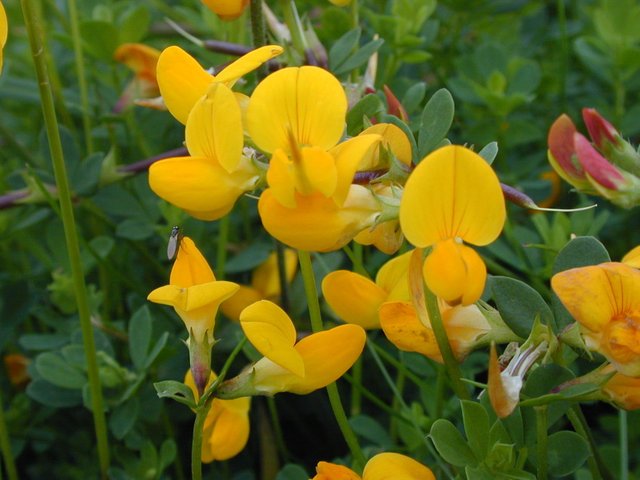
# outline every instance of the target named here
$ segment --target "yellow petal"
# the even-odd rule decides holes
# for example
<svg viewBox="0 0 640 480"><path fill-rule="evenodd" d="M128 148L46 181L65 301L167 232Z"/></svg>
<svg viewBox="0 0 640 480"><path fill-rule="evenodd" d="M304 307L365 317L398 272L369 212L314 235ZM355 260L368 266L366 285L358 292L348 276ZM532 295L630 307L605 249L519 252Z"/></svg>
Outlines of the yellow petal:
<svg viewBox="0 0 640 480"><path fill-rule="evenodd" d="M387 298L387 292L370 280L361 275L345 270L338 270L328 274L322 281L322 292L327 302L339 318L348 323L359 325L366 329L379 328L378 308Z"/></svg>
<svg viewBox="0 0 640 480"><path fill-rule="evenodd" d="M172 306L182 306L184 302L184 289L174 285L166 285L155 289L147 295L147 300L155 303Z"/></svg>
<svg viewBox="0 0 640 480"><path fill-rule="evenodd" d="M404 234L413 245L420 247L427 247L439 241L457 237L476 245L485 245L495 240L501 231L506 217L505 203L499 181L492 169L480 156L465 147L457 146L445 146L426 156L411 174L405 186L400 208L400 221Z"/></svg>
<svg viewBox="0 0 640 480"><path fill-rule="evenodd" d="M360 135L377 134L382 136L382 142L375 151L371 152L372 154L364 158L364 162L359 165L358 170L369 170L389 166L380 163L380 150L383 146L391 151L399 161L408 166L412 165L412 151L410 142L406 135L398 126L388 123L378 123L364 130Z"/></svg>
<svg viewBox="0 0 640 480"><path fill-rule="evenodd" d="M627 253L622 259L622 263L624 263L628 265L636 268L640 268L640 245L634 248Z"/></svg>
<svg viewBox="0 0 640 480"><path fill-rule="evenodd" d="M640 409L640 378L631 377L617 373L602 387L602 392L614 403L620 408L627 410L635 410ZM611 366L609 371L614 371Z"/></svg>
<svg viewBox="0 0 640 480"><path fill-rule="evenodd" d="M237 167L241 159L244 142L240 108L232 91L223 84L214 82L205 95L198 100L192 108L187 121L185 133L187 147L191 156L212 158L229 173L233 172Z"/></svg>
<svg viewBox="0 0 640 480"><path fill-rule="evenodd" d="M404 455L388 452L384 452L376 455L369 460L366 465L363 472L363 480L435 480L435 476L430 469L413 459Z"/></svg>
<svg viewBox="0 0 640 480"><path fill-rule="evenodd" d="M313 478L312 480L362 480L361 477L346 466L321 461L317 464L316 469L317 474Z"/></svg>
<svg viewBox="0 0 640 480"><path fill-rule="evenodd" d="M253 288L241 285L240 285L239 290L231 297L221 304L220 308L223 314L230 319L235 321L239 321L240 313L248 306L264 298L260 292Z"/></svg>
<svg viewBox="0 0 640 480"><path fill-rule="evenodd" d="M226 460L235 456L243 450L247 443L250 431L249 413L250 401L249 396L231 400L214 399L209 413L206 420L212 419L210 429L206 421L204 431L209 435L203 435L203 462L207 463L215 460L220 461Z"/></svg>
<svg viewBox="0 0 640 480"><path fill-rule="evenodd" d="M347 107L346 95L338 80L327 71L317 67L305 66L284 68L268 76L256 87L251 98L247 114L247 128L251 137L258 147L268 153L280 148L291 154L290 143L291 139L300 146L315 146L326 149L335 145L342 135Z"/></svg>
<svg viewBox="0 0 640 480"><path fill-rule="evenodd" d="M418 318L413 305L409 302L389 302L382 305L379 311L381 328L382 328L387 338L400 350L420 353L440 363L443 362L433 331L422 324Z"/></svg>
<svg viewBox="0 0 640 480"><path fill-rule="evenodd" d="M554 275L551 280L551 284L554 291L571 314L582 326L594 332L601 332L614 317L621 316L640 305L640 272L623 264L609 263L596 266L589 266L567 270Z"/></svg>
<svg viewBox="0 0 640 480"><path fill-rule="evenodd" d="M158 161L152 164L149 170L149 183L151 188L159 197L184 210L196 218L203 220L214 220L222 217L231 211L238 197L247 191L251 191L260 174L250 161L243 157L237 169L230 174L214 159L202 157L176 157Z"/></svg>
<svg viewBox="0 0 640 480"><path fill-rule="evenodd" d="M473 249L459 244L453 240L437 242L432 251L425 260L423 272L425 281L429 289L437 296L451 305L461 304L468 305L477 301L483 292L486 279L486 267L483 261Z"/></svg>
<svg viewBox="0 0 640 480"><path fill-rule="evenodd" d="M250 0L201 0L203 4L222 19L225 20L232 20L240 16L243 12L249 1Z"/></svg>
<svg viewBox="0 0 640 480"><path fill-rule="evenodd" d="M223 82L230 86L238 79L244 75L256 69L269 60L281 54L284 50L281 46L275 45L267 45L253 50L234 61L218 73L216 77L217 81ZM238 0L234 1L238 4Z"/></svg>
<svg viewBox="0 0 640 480"><path fill-rule="evenodd" d="M392 255L399 250L403 243L404 239L398 220L390 220L376 225L372 228L361 231L353 240L362 245L373 245L379 250L388 255Z"/></svg>
<svg viewBox="0 0 640 480"><path fill-rule="evenodd" d="M157 65L157 80L165 104L173 116L182 123L186 124L189 113L197 101L206 93L208 88L214 80L213 76L203 69L197 61L186 52L177 46L170 46L161 52Z"/></svg>
<svg viewBox="0 0 640 480"><path fill-rule="evenodd" d="M0 72L3 65L3 49L6 44L8 36L8 22L5 9L1 1L0 2Z"/></svg>
<svg viewBox="0 0 640 480"><path fill-rule="evenodd" d="M294 347L296 332L291 320L284 310L272 302L265 300L261 300L244 309L240 315L240 323L245 334L254 347L263 355L282 367L301 377L305 375L305 368L302 358Z"/></svg>
<svg viewBox="0 0 640 480"><path fill-rule="evenodd" d="M264 228L274 237L290 247L310 251L332 251L343 247L359 232L373 223L380 210L378 202L367 188L353 184L344 203L340 209L333 200L318 193L306 196L296 195L296 208L288 208L280 204L269 188L263 192L258 203L259 212Z"/></svg>
<svg viewBox="0 0 640 480"><path fill-rule="evenodd" d="M401 255L393 258L384 264L379 270L376 276L376 284L388 293L388 300L393 300L410 301L410 297L408 280L407 278L411 256L414 250L411 250Z"/></svg>
<svg viewBox="0 0 640 480"><path fill-rule="evenodd" d="M276 364L265 356L253 366L249 380L254 390L269 395L286 391L303 395L323 387L336 380L346 372L358 358L362 351L366 337L364 330L356 325L347 324L307 336L296 345L296 349L303 359L305 368L305 374L304 378L298 376Z"/></svg>
<svg viewBox="0 0 640 480"><path fill-rule="evenodd" d="M257 267L252 274L252 286L262 294L263 298L273 300L280 296L281 292L281 285L276 252L272 252L264 263ZM297 270L298 258L297 251L290 249L284 249L284 258L285 282L290 283L293 279Z"/></svg>
<svg viewBox="0 0 640 480"><path fill-rule="evenodd" d="M202 284L211 282L215 280L214 274L208 263L191 238L185 236L180 239L178 252L170 276L170 284L182 287L189 287L198 284Z"/></svg>
<svg viewBox="0 0 640 480"><path fill-rule="evenodd" d="M208 283L191 286L186 289L186 298L182 309L188 312L194 310L207 306L215 305L217 310L220 303L232 296L237 291L239 287L236 283L225 281L216 281Z"/></svg>
<svg viewBox="0 0 640 480"><path fill-rule="evenodd" d="M341 143L332 149L331 153L335 158L335 163L337 168L338 180L338 184L333 197L336 202L340 205L343 203L347 195L356 171L363 158L369 154L381 141L382 137L378 135L360 135Z"/></svg>
<svg viewBox="0 0 640 480"><path fill-rule="evenodd" d="M446 305L440 306L443 323L452 349L457 359L461 360L467 356L478 344L483 338L492 329L486 318L475 304L466 306L460 305L453 307Z"/></svg>

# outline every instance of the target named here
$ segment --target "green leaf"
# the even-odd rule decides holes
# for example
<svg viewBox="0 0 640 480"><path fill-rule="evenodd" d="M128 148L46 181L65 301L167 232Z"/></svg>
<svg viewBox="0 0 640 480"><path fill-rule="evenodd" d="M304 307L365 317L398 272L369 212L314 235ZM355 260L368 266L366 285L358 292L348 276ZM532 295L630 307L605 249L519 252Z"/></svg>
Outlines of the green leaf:
<svg viewBox="0 0 640 480"><path fill-rule="evenodd" d="M386 448L392 445L392 441L387 432L376 420L366 415L357 415L349 419L349 423L352 427L355 433L377 446Z"/></svg>
<svg viewBox="0 0 640 480"><path fill-rule="evenodd" d="M111 62L114 53L119 43L118 36L118 30L116 26L109 22L97 20L87 20L80 23L80 30L85 49L92 55L99 59Z"/></svg>
<svg viewBox="0 0 640 480"><path fill-rule="evenodd" d="M169 332L164 332L158 339L153 347L149 353L144 364L144 368L145 370L151 366L165 346L169 337Z"/></svg>
<svg viewBox="0 0 640 480"><path fill-rule="evenodd" d="M155 235L155 225L146 218L129 218L120 223L119 223L116 229L116 235L122 238L139 241L149 238Z"/></svg>
<svg viewBox="0 0 640 480"><path fill-rule="evenodd" d="M69 180L71 184L73 192L77 195L82 196L87 196L93 193L96 189L100 179L104 154L100 153L95 153L83 160L74 164L69 170Z"/></svg>
<svg viewBox="0 0 640 480"><path fill-rule="evenodd" d="M265 261L273 250L273 246L271 243L255 242L229 259L225 266L225 272L229 274L250 271Z"/></svg>
<svg viewBox="0 0 640 480"><path fill-rule="evenodd" d="M463 400L461 403L465 433L468 439L468 444L478 461L482 462L488 454L490 437L489 418L487 412L481 404L477 402Z"/></svg>
<svg viewBox="0 0 640 480"><path fill-rule="evenodd" d="M194 395L190 387L181 382L171 380L167 380L154 383L154 387L156 390L158 397L163 398L172 398L172 399L190 407L190 408L195 409L196 405Z"/></svg>
<svg viewBox="0 0 640 480"><path fill-rule="evenodd" d="M334 74L337 75L348 73L366 63L373 54L381 47L384 42L384 39L375 39L364 45L343 62L341 65L334 70Z"/></svg>
<svg viewBox="0 0 640 480"><path fill-rule="evenodd" d="M158 464L160 472L173 463L176 457L177 451L177 447L175 441L172 439L166 439L161 445L160 449L159 460Z"/></svg>
<svg viewBox="0 0 640 480"><path fill-rule="evenodd" d="M444 139L450 128L453 120L455 108L454 102L450 92L447 89L443 88L434 93L434 94L427 103L422 113L421 122L418 138L418 142L419 158L421 159L429 153Z"/></svg>
<svg viewBox="0 0 640 480"><path fill-rule="evenodd" d="M576 237L569 241L558 254L554 262L552 272L554 274L570 269L603 263L612 261L605 247L599 240L594 237Z"/></svg>
<svg viewBox="0 0 640 480"><path fill-rule="evenodd" d="M497 276L490 276L489 281L489 287L494 300L503 320L517 335L526 339L529 335L535 319L538 315L543 324L554 326L553 316L549 307L538 292L523 282L509 277Z"/></svg>
<svg viewBox="0 0 640 480"><path fill-rule="evenodd" d="M151 340L152 326L152 321L149 308L145 305L134 313L130 321L128 331L130 356L135 367L139 371L144 369L146 362L147 354Z"/></svg>
<svg viewBox="0 0 640 480"><path fill-rule="evenodd" d="M24 334L19 339L19 343L21 347L27 350L54 350L63 346L69 342L69 336L64 334Z"/></svg>
<svg viewBox="0 0 640 480"><path fill-rule="evenodd" d="M497 155L499 150L497 142L494 141L489 143L482 148L478 153L482 158L486 160L489 165L491 165L495 159Z"/></svg>
<svg viewBox="0 0 640 480"><path fill-rule="evenodd" d="M141 3L134 6L126 11L121 19L118 23L119 43L134 43L138 42L144 38L148 31L151 19L149 11L146 5L142 4Z"/></svg>
<svg viewBox="0 0 640 480"><path fill-rule="evenodd" d="M347 32L334 43L329 52L329 67L330 71L335 72L336 68L343 64L351 52L355 50L359 42L361 31L358 27Z"/></svg>
<svg viewBox="0 0 640 480"><path fill-rule="evenodd" d="M129 400L118 406L113 410L109 418L109 427L114 436L121 441L133 427L138 417L139 402L136 396L129 399Z"/></svg>
<svg viewBox="0 0 640 480"><path fill-rule="evenodd" d="M560 431L549 436L548 441L548 463L549 473L555 476L563 476L571 474L581 467L589 456L589 448L587 442L578 433L571 431Z"/></svg>
<svg viewBox="0 0 640 480"><path fill-rule="evenodd" d="M62 408L82 405L82 394L80 390L64 388L59 387L43 379L34 379L27 385L26 392L28 396L46 406L57 408Z"/></svg>
<svg viewBox="0 0 640 480"><path fill-rule="evenodd" d="M363 117L371 118L381 114L385 111L383 102L376 94L370 94L362 98L347 114L347 131L349 135L357 135L363 128Z"/></svg>
<svg viewBox="0 0 640 480"><path fill-rule="evenodd" d="M417 82L408 88L401 101L402 104L408 114L414 111L419 105L422 101L426 93L426 82Z"/></svg>
<svg viewBox="0 0 640 480"><path fill-rule="evenodd" d="M304 469L297 465L293 464L287 464L284 468L280 470L280 471L275 478L275 480L308 480L309 477Z"/></svg>
<svg viewBox="0 0 640 480"><path fill-rule="evenodd" d="M429 434L436 448L445 461L453 465L461 467L478 465L478 461L467 443L460 432L449 420L439 419L433 423Z"/></svg>
<svg viewBox="0 0 640 480"><path fill-rule="evenodd" d="M71 365L57 353L49 352L45 352L38 355L35 362L35 367L39 375L45 380L59 387L71 389L81 389L87 381L86 377L83 371Z"/></svg>

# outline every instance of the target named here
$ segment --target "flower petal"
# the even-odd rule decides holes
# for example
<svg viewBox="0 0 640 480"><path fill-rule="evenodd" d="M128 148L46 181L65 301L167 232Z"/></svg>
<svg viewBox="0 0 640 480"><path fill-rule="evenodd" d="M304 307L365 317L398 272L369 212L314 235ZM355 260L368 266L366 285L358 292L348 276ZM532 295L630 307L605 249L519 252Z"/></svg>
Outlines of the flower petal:
<svg viewBox="0 0 640 480"><path fill-rule="evenodd" d="M290 142L294 141L298 146L315 146L326 149L335 145L342 135L347 107L346 95L340 83L332 74L321 68L310 66L284 68L268 76L257 86L252 95L247 113L247 128L251 137L258 147L268 153L280 148L291 154Z"/></svg>
<svg viewBox="0 0 640 480"><path fill-rule="evenodd" d="M363 276L347 270L338 270L328 274L322 281L322 292L329 305L340 318L348 323L359 325L366 329L380 328L378 313L379 306L387 300L387 292L370 280Z"/></svg>
<svg viewBox="0 0 640 480"><path fill-rule="evenodd" d="M402 255L395 257L384 264L379 270L376 276L376 283L389 294L388 300L410 300L409 286L407 278L411 256L414 250L410 250Z"/></svg>
<svg viewBox="0 0 640 480"><path fill-rule="evenodd" d="M398 126L388 123L378 123L364 130L360 135L375 134L381 135L383 140L378 148L372 155L365 158L366 162L358 166L358 170L369 170L389 165L380 165L379 161L380 155L379 149L383 146L391 150L398 160L407 166L411 166L412 162L412 150L410 142L406 135Z"/></svg>
<svg viewBox="0 0 640 480"><path fill-rule="evenodd" d="M216 80L224 83L231 87L235 81L244 75L256 69L269 60L281 54L284 50L281 46L275 45L267 45L250 51L227 66L216 75ZM238 0L234 1L238 4Z"/></svg>
<svg viewBox="0 0 640 480"><path fill-rule="evenodd" d="M2 70L3 62L3 49L6 44L8 36L8 21L4 7L0 0L0 71Z"/></svg>
<svg viewBox="0 0 640 480"><path fill-rule="evenodd" d="M256 290L260 291L265 299L273 299L281 295L281 284L276 252L272 252L264 263L258 266L254 271L252 275L252 285ZM298 260L298 256L296 251L291 249L283 249L284 261L285 279L286 283L290 283L293 279L297 270Z"/></svg>
<svg viewBox="0 0 640 480"><path fill-rule="evenodd" d="M233 92L222 83L214 82L205 95L198 100L193 107L188 117L185 131L186 145L191 156L213 158L229 173L233 172L237 167L242 157L244 141L241 115L241 111Z"/></svg>
<svg viewBox="0 0 640 480"><path fill-rule="evenodd" d="M272 302L265 300L261 300L244 309L240 315L240 323L245 334L254 347L263 355L287 370L300 377L305 376L305 366L301 357L294 347L296 332L291 320L284 310Z"/></svg>
<svg viewBox="0 0 640 480"><path fill-rule="evenodd" d="M250 396L229 400L214 399L209 413L205 422L203 437L203 453L202 460L206 463L216 460L221 461L234 457L243 450L247 443L250 431L249 413L250 403Z"/></svg>
<svg viewBox="0 0 640 480"><path fill-rule="evenodd" d="M497 177L489 165L479 155L464 147L458 146L445 146L426 156L412 173L406 183L400 208L400 221L404 234L413 245L420 247L430 246L441 240L459 237L469 243L477 245L485 245L495 240L502 230L506 216L504 197Z"/></svg>
<svg viewBox="0 0 640 480"><path fill-rule="evenodd" d="M240 16L243 12L249 1L250 0L201 0L203 4L222 19L225 20L232 20Z"/></svg>
<svg viewBox="0 0 640 480"><path fill-rule="evenodd" d="M157 80L165 104L173 116L182 123L186 124L189 113L197 101L206 93L208 88L215 79L192 57L182 49L176 46L170 46L161 52L157 65Z"/></svg>
<svg viewBox="0 0 640 480"><path fill-rule="evenodd" d="M248 306L264 298L259 291L253 288L242 285L240 285L239 290L231 297L221 304L220 309L225 316L234 321L239 321L240 313Z"/></svg>
<svg viewBox="0 0 640 480"><path fill-rule="evenodd" d="M332 149L331 152L334 157L338 173L338 184L333 199L340 205L343 203L349 191L353 178L358 167L364 157L370 155L374 148L380 144L382 136L373 134L371 135L359 135L341 143Z"/></svg>
<svg viewBox="0 0 640 480"><path fill-rule="evenodd" d="M170 284L182 287L189 287L198 284L208 283L215 280L214 274L208 263L191 238L184 236L180 241L178 253L170 274Z"/></svg>
<svg viewBox="0 0 640 480"><path fill-rule="evenodd" d="M516 407L519 401L519 391L514 395L514 391L509 391L504 384L496 351L495 345L491 344L488 373L488 382L487 389L491 405L499 418L504 418L510 415Z"/></svg>
<svg viewBox="0 0 640 480"><path fill-rule="evenodd" d="M369 460L366 465L363 472L363 480L435 480L435 477L431 470L427 467L409 457L397 453L385 452L376 455Z"/></svg>
<svg viewBox="0 0 640 480"><path fill-rule="evenodd" d="M156 49L140 43L126 43L119 46L114 53L114 60L124 64L134 72L138 76L150 81L156 82L156 70L158 59L161 52Z"/></svg>
<svg viewBox="0 0 640 480"><path fill-rule="evenodd" d="M346 466L321 461L317 464L316 469L317 474L310 480L362 480L361 477Z"/></svg>
<svg viewBox="0 0 640 480"><path fill-rule="evenodd" d="M640 244L631 250L622 258L622 262L628 265L636 268L640 268Z"/></svg>

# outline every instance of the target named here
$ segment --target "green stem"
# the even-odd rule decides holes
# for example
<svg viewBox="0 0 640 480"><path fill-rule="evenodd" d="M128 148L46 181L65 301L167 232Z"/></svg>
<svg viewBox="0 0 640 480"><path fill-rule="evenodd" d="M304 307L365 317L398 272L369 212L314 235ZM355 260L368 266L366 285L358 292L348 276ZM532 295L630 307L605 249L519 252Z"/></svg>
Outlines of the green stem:
<svg viewBox="0 0 640 480"><path fill-rule="evenodd" d="M96 356L96 351L84 276L81 261L71 196L59 133L52 92L49 82L44 53L45 49L39 20L33 7L33 2L29 0L21 0L22 7L38 81L44 119L58 193L68 255L71 269L87 364L92 411L94 421L101 476L106 479L109 466L109 449L101 388Z"/></svg>
<svg viewBox="0 0 640 480"><path fill-rule="evenodd" d="M459 366L448 339L438 304L437 297L424 285L424 294L426 301L426 308L429 318L424 320L422 324L430 324L425 322L430 322L432 328L452 387L458 398L467 400L471 398L468 390L461 380L462 376ZM421 309L416 309L420 314Z"/></svg>
<svg viewBox="0 0 640 480"><path fill-rule="evenodd" d="M253 44L255 48L257 48L266 45L266 38L264 21L262 0L252 0L250 3L250 15L252 32Z"/></svg>
<svg viewBox="0 0 640 480"><path fill-rule="evenodd" d="M336 383L334 382L326 387L330 402L335 418L354 459L354 463L360 468L364 467L366 461L356 436L350 426L340 398ZM322 331L323 328L320 307L313 269L309 252L299 250L298 253L300 267L307 299L311 325L313 333Z"/></svg>
<svg viewBox="0 0 640 480"><path fill-rule="evenodd" d="M92 132L88 91L85 74L84 59L82 49L82 40L79 28L78 14L76 0L68 0L68 5L71 29L71 33L75 59L76 71L82 107L82 119L86 148L89 155L93 153L93 147Z"/></svg>
<svg viewBox="0 0 640 480"><path fill-rule="evenodd" d="M307 42L294 0L280 0L281 5L285 22L289 28L291 35L292 44L296 51L304 58L308 48Z"/></svg>
<svg viewBox="0 0 640 480"><path fill-rule="evenodd" d="M628 439L628 434L627 411L620 409L618 413L619 419L619 431L620 453L620 480L629 480L629 473L628 468L629 462Z"/></svg>
<svg viewBox="0 0 640 480"><path fill-rule="evenodd" d="M219 220L219 231L217 240L216 263L216 278L222 279L225 278L225 271L227 256L230 222L230 216L226 215Z"/></svg>
<svg viewBox="0 0 640 480"><path fill-rule="evenodd" d="M547 458L548 453L547 450L547 438L548 440L547 431L548 424L547 413L547 405L535 407L534 408L536 415L537 447L537 480L546 480L548 475L547 473L548 469Z"/></svg>
<svg viewBox="0 0 640 480"><path fill-rule="evenodd" d="M361 403L362 401L361 388L357 388L362 385L363 364L363 360L362 355L354 364L352 368L353 375L352 382L351 397L350 412L351 416L359 415L361 412Z"/></svg>
<svg viewBox="0 0 640 480"><path fill-rule="evenodd" d="M364 259L363 261L364 253L364 249L362 245L354 241L352 244L353 246L353 271L366 277L370 279L369 275L364 266Z"/></svg>
<svg viewBox="0 0 640 480"><path fill-rule="evenodd" d="M196 417L194 423L192 441L191 461L192 473L192 480L202 480L202 452L203 430L204 424L212 403L212 401L206 401L203 405L199 405L196 409Z"/></svg>
<svg viewBox="0 0 640 480"><path fill-rule="evenodd" d="M613 480L613 477L604 464L596 445L585 418L581 410L579 405L573 405L567 412L567 416L575 431L585 439L589 446L590 454L587 459L592 478L595 480L607 479L605 480Z"/></svg>
<svg viewBox="0 0 640 480"><path fill-rule="evenodd" d="M13 454L11 448L10 440L4 414L4 406L0 395L0 448L2 452L2 456L9 480L18 480L18 476ZM2 470L0 467L0 479L1 477Z"/></svg>

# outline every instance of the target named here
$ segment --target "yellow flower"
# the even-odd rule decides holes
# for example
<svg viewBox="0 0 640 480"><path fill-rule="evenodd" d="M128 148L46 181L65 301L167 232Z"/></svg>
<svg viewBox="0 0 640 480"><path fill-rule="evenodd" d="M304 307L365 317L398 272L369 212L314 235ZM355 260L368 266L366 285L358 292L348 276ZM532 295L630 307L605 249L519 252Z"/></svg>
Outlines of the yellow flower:
<svg viewBox="0 0 640 480"><path fill-rule="evenodd" d="M602 386L601 391L608 400L620 408L627 410L635 410L640 409L640 378L627 376L617 372ZM609 365L600 371L602 375L610 374L615 371L613 366Z"/></svg>
<svg viewBox="0 0 640 480"><path fill-rule="evenodd" d="M239 316L243 309L255 302L265 299L278 303L281 291L276 252L272 252L264 263L258 266L253 272L250 286L240 285L238 292L221 305L221 310L224 315L233 320L239 321ZM285 281L288 285L292 281L297 269L297 254L294 250L288 249L284 249L284 257Z"/></svg>
<svg viewBox="0 0 640 480"><path fill-rule="evenodd" d="M190 111L199 99L206 94L212 83L217 82L223 83L230 88L239 78L257 68L265 62L283 52L282 46L268 45L252 51L233 62L216 75L213 75L203 68L193 57L177 46L171 46L163 50L158 60L157 69L157 79L164 102L171 113L181 123L186 124Z"/></svg>
<svg viewBox="0 0 640 480"><path fill-rule="evenodd" d="M610 262L598 265L571 269L554 275L551 280L551 286L564 305L580 325L580 329L588 348L599 352L612 363L619 372L628 376L640 376L640 271L626 264Z"/></svg>
<svg viewBox="0 0 640 480"><path fill-rule="evenodd" d="M283 310L272 302L263 300L244 309L240 317L241 325L248 339L264 357L233 379L224 382L217 394L222 398L233 398L250 395L270 395L285 391L298 394L306 394L323 387L335 381L349 369L361 354L366 338L364 330L356 325L344 325L310 335L296 343L296 332L291 320Z"/></svg>
<svg viewBox="0 0 640 480"><path fill-rule="evenodd" d="M205 6L224 20L233 20L241 15L248 4L250 0L201 0Z"/></svg>
<svg viewBox="0 0 640 480"><path fill-rule="evenodd" d="M264 151L272 154L267 176L269 187L261 196L258 207L264 227L273 236L287 245L303 250L328 251L341 248L363 229L373 224L380 213L381 206L371 191L359 185L352 185L352 181L359 164L381 140L380 134L362 135L336 145L343 134L347 104L345 93L337 78L321 68L305 66L285 68L269 76L258 85L251 97L247 111L247 130L255 144Z"/></svg>
<svg viewBox="0 0 640 480"><path fill-rule="evenodd" d="M176 312L181 318L190 333L199 343L206 338L212 343L215 318L220 303L228 298L238 290L238 284L226 281L217 281L206 260L189 237L182 237L176 259L171 271L169 285L158 288L152 291L147 298L150 302L173 306Z"/></svg>
<svg viewBox="0 0 640 480"><path fill-rule="evenodd" d="M8 22L5 10L3 5L0 0L0 73L3 65L3 51L7 41L8 33Z"/></svg>
<svg viewBox="0 0 640 480"><path fill-rule="evenodd" d="M424 263L424 276L429 289L450 304L468 305L477 301L483 291L486 278L486 268L483 261L475 251L461 242L465 242L480 246L490 243L500 234L506 217L505 203L499 181L492 169L480 156L465 147L457 146L445 146L430 154L421 161L407 180L400 205L400 222L404 235L414 245L421 248L433 246L433 250Z"/></svg>
<svg viewBox="0 0 640 480"><path fill-rule="evenodd" d="M423 325L419 319L414 306L410 301L385 302L379 309L380 323L386 337L400 350L420 353L442 364L443 360L433 331L430 325ZM443 324L456 359L461 360L481 342L484 335L491 331L491 326L480 310L476 305L462 306L464 305L451 306L440 300L439 305Z"/></svg>
<svg viewBox="0 0 640 480"><path fill-rule="evenodd" d="M366 329L380 328L379 309L384 302L396 300L408 301L410 299L407 276L411 251L389 261L379 269L374 282L359 274L345 270L334 271L325 276L322 282L323 295L329 305L339 317L346 322L358 325Z"/></svg>
<svg viewBox="0 0 640 480"><path fill-rule="evenodd" d="M114 108L114 112L119 112L139 99L147 99L159 96L159 90L156 75L156 67L160 53L158 50L140 43L127 43L118 47L114 54L114 60L125 65L134 72L135 76L128 84Z"/></svg>
<svg viewBox="0 0 640 480"><path fill-rule="evenodd" d="M252 190L260 175L259 171L250 158L243 156L243 134L241 112L233 93L228 87L220 83L215 83L210 86L209 91L198 100L190 112L185 131L187 148L191 156L169 158L155 162L149 169L149 183L152 190L159 196L170 203L184 210L192 216L202 220L215 220L227 214L233 207L237 199L246 192Z"/></svg>
<svg viewBox="0 0 640 480"><path fill-rule="evenodd" d="M251 399L247 397L225 400L214 398L204 423L201 459L205 463L209 463L215 460L220 461L226 460L235 456L243 450L247 443L250 431L249 412ZM184 383L191 388L197 401L200 399L190 370L186 372ZM212 383L216 379L216 375L212 372L208 383Z"/></svg>
<svg viewBox="0 0 640 480"><path fill-rule="evenodd" d="M636 268L640 268L640 245L635 247L626 254L624 256L622 259L622 263L624 263L628 265Z"/></svg>
<svg viewBox="0 0 640 480"><path fill-rule="evenodd" d="M435 480L435 477L430 469L413 459L404 455L396 453L386 452L375 455L369 460L365 466L361 477L347 467L326 462L319 462L316 468L317 475L311 480L385 480L389 479L398 480Z"/></svg>

